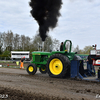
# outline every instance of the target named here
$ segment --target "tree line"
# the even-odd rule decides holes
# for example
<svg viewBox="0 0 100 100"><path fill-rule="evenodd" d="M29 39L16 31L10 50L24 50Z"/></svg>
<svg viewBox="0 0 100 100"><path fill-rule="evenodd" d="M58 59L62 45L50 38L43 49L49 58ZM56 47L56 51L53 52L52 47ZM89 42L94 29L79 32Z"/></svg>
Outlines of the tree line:
<svg viewBox="0 0 100 100"><path fill-rule="evenodd" d="M41 39L39 35L35 35L35 36L30 38L29 36L21 35L20 35L16 33L14 34L11 30L7 32L0 32L0 55L6 55L10 53L12 51L31 51L29 52L35 51L39 51L44 49L44 51L57 50L59 49L60 44L59 40L55 39L54 39L50 36L47 37L44 43L44 47L43 49L43 44Z"/></svg>
<svg viewBox="0 0 100 100"><path fill-rule="evenodd" d="M29 36L21 35L20 35L16 33L14 34L11 30L7 32L0 32L0 55L7 55L12 51L31 51L29 52L36 51L43 51L41 50L48 51L55 51L59 50L60 46L60 44L59 40L55 39L54 39L50 36L47 37L44 43L44 47L43 48L43 43L39 35L35 35L35 36L30 38ZM83 50L80 50L78 44L74 49L74 46L72 46L72 50L73 52L77 52L79 54L89 54L89 52L92 48L93 50L92 46L85 46Z"/></svg>

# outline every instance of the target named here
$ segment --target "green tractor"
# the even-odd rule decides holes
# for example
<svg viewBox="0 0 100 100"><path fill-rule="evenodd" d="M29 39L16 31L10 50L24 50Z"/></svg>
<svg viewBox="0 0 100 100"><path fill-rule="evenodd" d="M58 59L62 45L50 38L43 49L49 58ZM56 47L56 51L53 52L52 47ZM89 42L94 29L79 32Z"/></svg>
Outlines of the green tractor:
<svg viewBox="0 0 100 100"><path fill-rule="evenodd" d="M79 59L75 54L75 52L71 52L72 42L70 40L66 40L63 45L63 51L59 51L45 52L41 52L43 51L39 52L38 51L36 52L32 52L32 59L31 64L29 64L27 68L27 72L31 75L34 75L37 71L37 67L38 67L40 72L43 73L48 73L50 77L59 78L63 78L69 76L70 76L70 72L71 60L74 60ZM66 47L67 45L67 49L66 51Z"/></svg>

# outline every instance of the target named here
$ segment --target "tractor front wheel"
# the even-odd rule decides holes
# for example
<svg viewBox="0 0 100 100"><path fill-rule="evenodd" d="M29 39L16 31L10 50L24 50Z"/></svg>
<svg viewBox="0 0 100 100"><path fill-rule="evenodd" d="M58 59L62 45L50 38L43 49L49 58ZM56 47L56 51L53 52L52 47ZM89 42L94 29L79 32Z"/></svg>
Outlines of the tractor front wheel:
<svg viewBox="0 0 100 100"><path fill-rule="evenodd" d="M37 69L36 65L34 64L29 64L26 70L27 70L27 71L30 75L34 75L36 73Z"/></svg>

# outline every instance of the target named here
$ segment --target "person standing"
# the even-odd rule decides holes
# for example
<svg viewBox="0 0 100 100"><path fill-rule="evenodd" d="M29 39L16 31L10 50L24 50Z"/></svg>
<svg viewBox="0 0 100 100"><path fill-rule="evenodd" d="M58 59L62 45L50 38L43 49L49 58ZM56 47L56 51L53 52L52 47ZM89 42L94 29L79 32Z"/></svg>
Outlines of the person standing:
<svg viewBox="0 0 100 100"><path fill-rule="evenodd" d="M89 71L90 71L91 74L95 74L95 70L93 64L93 59L91 55L88 55L88 61L87 59L88 63L87 61L88 65L89 66L87 66ZM93 71L92 72L92 70L93 70Z"/></svg>
<svg viewBox="0 0 100 100"><path fill-rule="evenodd" d="M21 68L24 69L23 60L23 58L21 58L20 63L20 70Z"/></svg>

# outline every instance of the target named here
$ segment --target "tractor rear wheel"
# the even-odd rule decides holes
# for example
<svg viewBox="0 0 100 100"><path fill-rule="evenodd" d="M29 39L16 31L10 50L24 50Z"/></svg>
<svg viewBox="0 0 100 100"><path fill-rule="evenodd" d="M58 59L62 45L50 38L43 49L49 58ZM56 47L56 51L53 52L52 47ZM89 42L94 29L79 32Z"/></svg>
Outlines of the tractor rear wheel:
<svg viewBox="0 0 100 100"><path fill-rule="evenodd" d="M30 75L34 75L36 73L37 69L36 65L34 64L29 64L26 70L27 70L27 71Z"/></svg>
<svg viewBox="0 0 100 100"><path fill-rule="evenodd" d="M42 66L44 67L39 67L39 70L42 74L46 74L47 73L47 69L46 66Z"/></svg>
<svg viewBox="0 0 100 100"><path fill-rule="evenodd" d="M59 78L63 78L67 77L70 73L70 62L68 58L69 57L64 56L66 55L59 54L55 54L53 55L48 59L47 63L47 67L48 73L50 77ZM66 77L66 75L67 75L67 76Z"/></svg>

